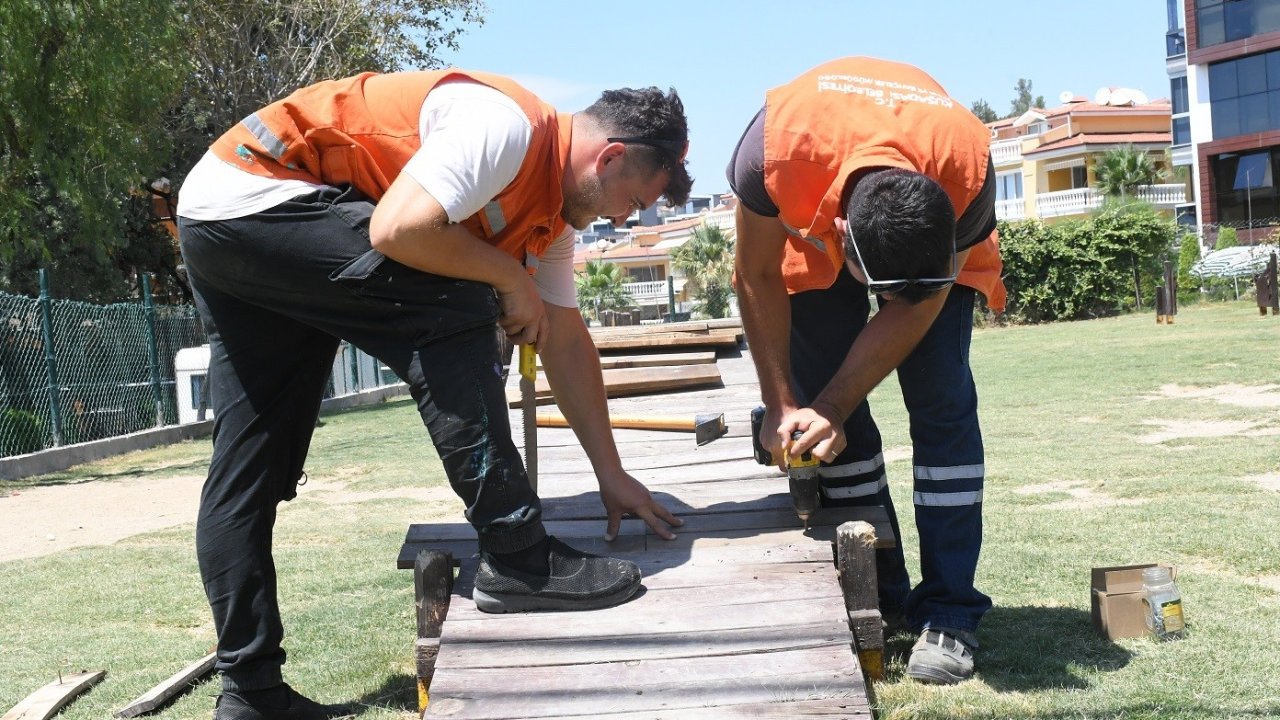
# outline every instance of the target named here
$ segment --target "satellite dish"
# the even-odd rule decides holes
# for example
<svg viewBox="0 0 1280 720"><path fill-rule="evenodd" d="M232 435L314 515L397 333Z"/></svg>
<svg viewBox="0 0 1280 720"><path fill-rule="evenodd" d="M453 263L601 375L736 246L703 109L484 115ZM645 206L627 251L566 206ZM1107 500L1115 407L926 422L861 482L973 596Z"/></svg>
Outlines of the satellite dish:
<svg viewBox="0 0 1280 720"><path fill-rule="evenodd" d="M1109 88L1104 87L1098 90L1095 95L1094 102L1098 105L1108 105L1111 99L1112 94Z"/></svg>
<svg viewBox="0 0 1280 720"><path fill-rule="evenodd" d="M1125 106L1130 106L1134 104L1133 91L1127 88L1117 88L1111 91L1109 101L1107 104L1120 107Z"/></svg>
<svg viewBox="0 0 1280 720"><path fill-rule="evenodd" d="M1137 105L1144 105L1149 102L1149 98L1141 90L1131 90L1134 103Z"/></svg>
<svg viewBox="0 0 1280 720"><path fill-rule="evenodd" d="M1074 93L1069 90L1063 90L1058 97L1060 103L1066 104L1071 102L1074 98Z"/></svg>

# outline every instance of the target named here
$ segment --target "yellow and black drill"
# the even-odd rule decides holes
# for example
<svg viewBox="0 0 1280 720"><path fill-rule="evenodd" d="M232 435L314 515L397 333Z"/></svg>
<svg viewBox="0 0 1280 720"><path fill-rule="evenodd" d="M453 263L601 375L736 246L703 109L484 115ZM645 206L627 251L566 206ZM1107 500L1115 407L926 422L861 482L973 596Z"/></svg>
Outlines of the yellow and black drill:
<svg viewBox="0 0 1280 720"><path fill-rule="evenodd" d="M820 477L819 471L820 461L809 452L804 452L798 457L790 454L790 445L783 450L787 453L787 468L790 495L796 512L807 530L810 519L819 507ZM768 466L774 464L771 453L762 446L759 437L766 408L761 406L752 410L751 421L754 456L758 463ZM794 431L791 438L793 443L803 435L803 431Z"/></svg>

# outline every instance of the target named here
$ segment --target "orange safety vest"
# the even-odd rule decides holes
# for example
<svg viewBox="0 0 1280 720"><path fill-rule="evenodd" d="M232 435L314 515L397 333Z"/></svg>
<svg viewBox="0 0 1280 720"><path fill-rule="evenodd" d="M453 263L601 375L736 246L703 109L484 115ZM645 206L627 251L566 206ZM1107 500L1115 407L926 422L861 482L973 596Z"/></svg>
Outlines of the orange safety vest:
<svg viewBox="0 0 1280 720"><path fill-rule="evenodd" d="M322 82L302 89L252 114L218 139L210 149L221 160L256 175L331 185L349 184L377 203L421 144L419 118L427 93L446 80L461 79L482 83L507 95L523 110L533 127L529 149L513 181L481 210L461 223L478 236L536 269L536 259L566 227L560 215L563 199L560 182L569 147L572 121L511 80L492 74L455 70L383 74L365 73L344 79Z"/></svg>
<svg viewBox="0 0 1280 720"><path fill-rule="evenodd" d="M958 218L979 194L987 175L989 156L989 129L923 72L909 65L863 57L849 57L828 62L767 93L764 138L764 183L791 235L786 246L783 271L788 293L830 287L844 263L843 241L835 230L834 219L842 214L841 199L847 179L861 168L896 167L919 172L937 181L948 195ZM957 281L984 293L991 308L1003 311L1006 298L996 232L972 248Z"/></svg>

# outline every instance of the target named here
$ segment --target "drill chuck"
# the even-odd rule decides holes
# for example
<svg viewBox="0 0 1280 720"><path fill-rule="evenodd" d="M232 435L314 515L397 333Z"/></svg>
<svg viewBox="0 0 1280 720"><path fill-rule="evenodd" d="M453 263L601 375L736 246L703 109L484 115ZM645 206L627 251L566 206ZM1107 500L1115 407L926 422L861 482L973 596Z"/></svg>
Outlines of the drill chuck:
<svg viewBox="0 0 1280 720"><path fill-rule="evenodd" d="M807 528L811 517L817 510L819 506L820 478L819 469L820 461L809 452L802 453L798 456L792 455L788 450L788 474L790 495L797 514ZM797 430L792 437L792 442L796 441L803 433Z"/></svg>

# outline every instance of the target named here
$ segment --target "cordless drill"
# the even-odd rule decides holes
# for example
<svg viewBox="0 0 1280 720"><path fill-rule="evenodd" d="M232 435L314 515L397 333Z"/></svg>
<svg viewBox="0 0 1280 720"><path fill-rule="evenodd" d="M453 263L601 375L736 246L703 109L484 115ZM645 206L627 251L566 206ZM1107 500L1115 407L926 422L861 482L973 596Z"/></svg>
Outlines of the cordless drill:
<svg viewBox="0 0 1280 720"><path fill-rule="evenodd" d="M819 492L820 482L819 467L820 461L809 452L804 452L798 457L791 454L787 447L787 468L790 495L796 512L807 530L810 519L819 507ZM759 437L766 408L761 406L752 410L751 416L752 437L755 461L763 465L774 465L771 453L762 446ZM792 442L796 441L804 434L801 430L792 433Z"/></svg>

